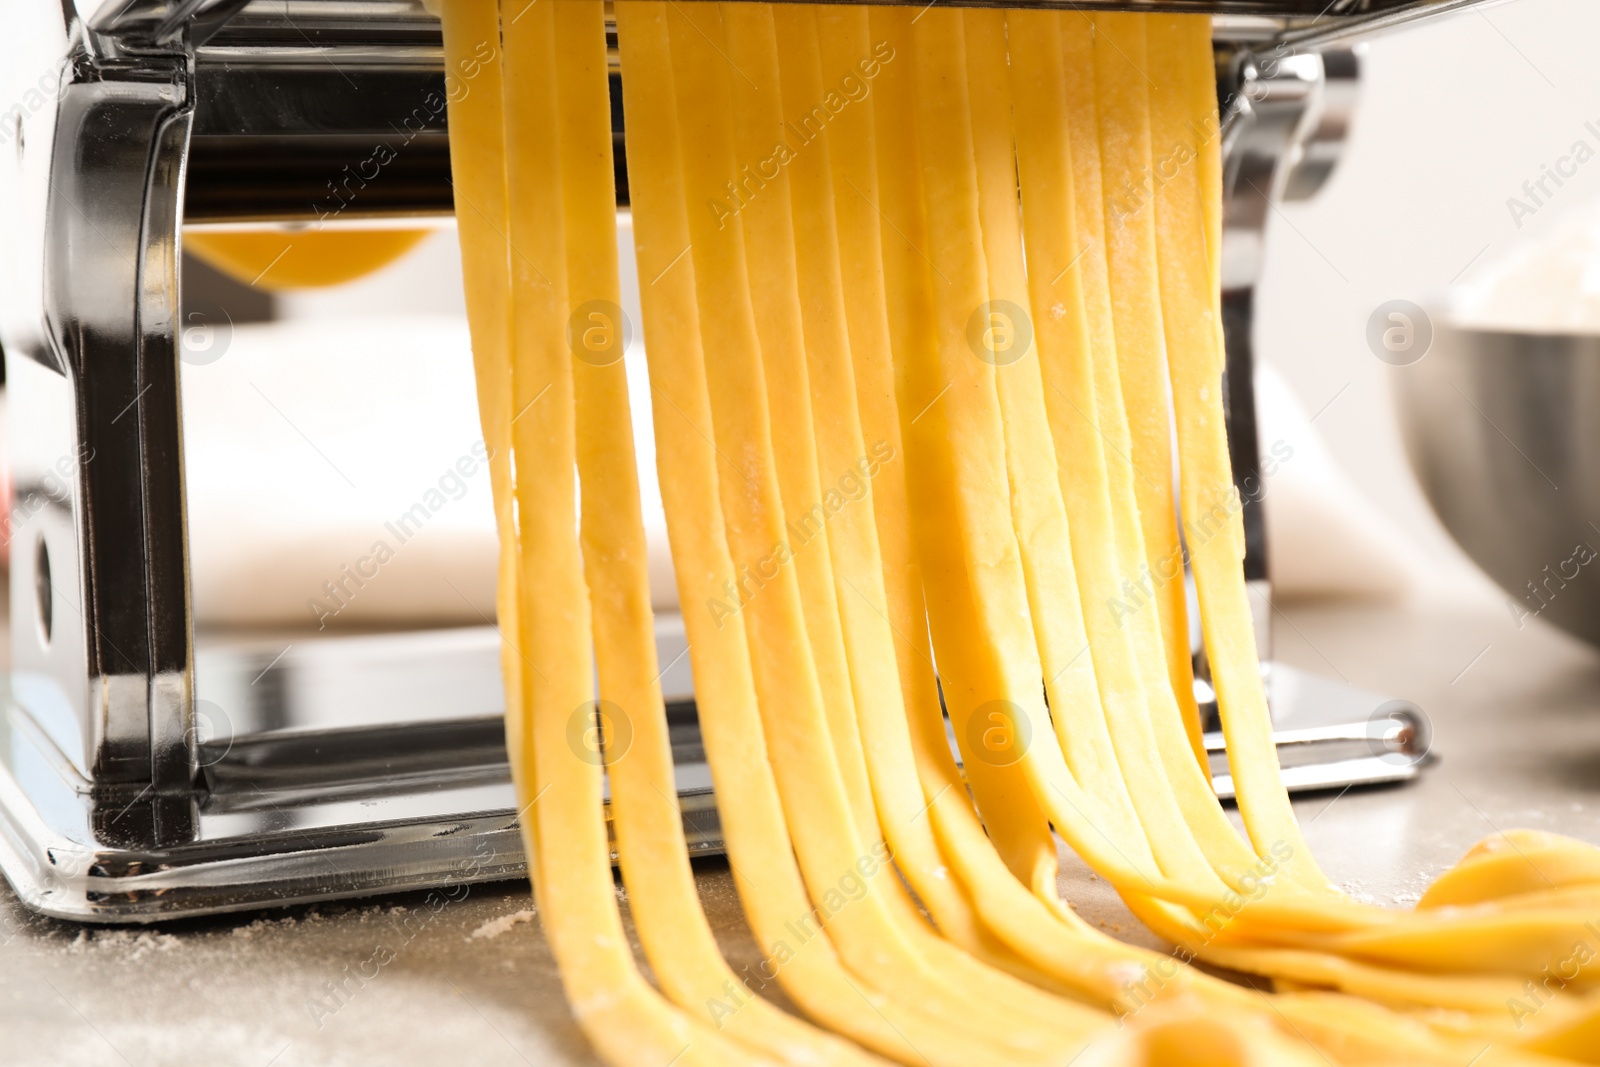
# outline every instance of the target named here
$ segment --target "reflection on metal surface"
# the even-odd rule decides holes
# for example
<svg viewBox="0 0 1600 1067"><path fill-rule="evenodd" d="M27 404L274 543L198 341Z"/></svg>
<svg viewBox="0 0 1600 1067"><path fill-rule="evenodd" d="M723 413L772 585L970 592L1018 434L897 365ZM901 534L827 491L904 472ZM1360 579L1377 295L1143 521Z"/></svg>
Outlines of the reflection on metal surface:
<svg viewBox="0 0 1600 1067"><path fill-rule="evenodd" d="M1254 330L1256 290L1262 276L1267 225L1279 202L1313 197L1332 175L1358 98L1360 63L1354 51L1306 52L1279 44L1268 47L1218 43L1218 62L1224 165L1224 225L1222 245L1222 311L1226 350L1223 394L1233 478L1242 502L1246 579L1251 583L1258 657L1264 662L1271 660L1270 591L1259 438L1254 390ZM1198 677L1207 677L1204 649L1194 640Z"/></svg>
<svg viewBox="0 0 1600 1067"><path fill-rule="evenodd" d="M236 701L233 711L214 701L206 736L198 739L197 832L187 843L163 848L107 848L92 826L95 788L13 703L0 723L0 860L24 901L49 914L90 921L146 921L453 883L523 877L526 872L505 750L500 700L473 701L499 691L498 634L488 627L467 630L302 642L306 655L283 654L277 639L233 643L197 656L200 692ZM1293 792L1409 780L1428 757L1424 716L1406 706L1276 665L1269 680L1286 783ZM668 720L680 803L690 850L701 855L721 852L721 831L692 701L682 698L686 675L668 678ZM462 687L464 700L440 702L427 692L402 696L406 679L435 673L448 685ZM1219 796L1233 795L1219 733L1206 736ZM668 618L658 639L663 658L681 650L681 621ZM439 656L412 675L393 673L433 643ZM1211 694L1203 681L1197 691L1203 703Z"/></svg>
<svg viewBox="0 0 1600 1067"><path fill-rule="evenodd" d="M1432 352L1418 362L1391 372L1406 450L1427 497L1450 534L1508 595L1508 611L1519 627L1538 617L1600 645L1600 527L1600 340L1600 336L1540 335L1469 330L1440 322Z"/></svg>
<svg viewBox="0 0 1600 1067"><path fill-rule="evenodd" d="M48 547L44 537L39 537L37 545L34 563L35 571L35 588L37 609L36 620L39 632L39 641L42 647L48 649L53 629L54 611L54 596Z"/></svg>
<svg viewBox="0 0 1600 1067"><path fill-rule="evenodd" d="M197 726L184 741L193 746L195 829L188 841L154 848L116 836L143 798L115 793L80 770L35 720L50 706L42 679L20 672L0 702L0 864L25 902L51 915L93 921L141 921L452 883L521 877L526 873L505 749L498 631L482 628L340 637L270 635L203 639L196 654ZM695 716L682 618L664 615L656 626L679 798L690 849L698 854L721 850L721 835Z"/></svg>
<svg viewBox="0 0 1600 1067"><path fill-rule="evenodd" d="M1355 785L1392 784L1412 780L1436 758L1432 750L1432 730L1425 712L1412 703L1393 700L1324 679L1281 663L1273 663L1266 670L1278 753L1285 786L1291 793L1312 792ZM1222 733L1212 731L1204 736L1217 792L1222 798L1233 798L1234 790ZM1214 713L1214 695L1208 711Z"/></svg>

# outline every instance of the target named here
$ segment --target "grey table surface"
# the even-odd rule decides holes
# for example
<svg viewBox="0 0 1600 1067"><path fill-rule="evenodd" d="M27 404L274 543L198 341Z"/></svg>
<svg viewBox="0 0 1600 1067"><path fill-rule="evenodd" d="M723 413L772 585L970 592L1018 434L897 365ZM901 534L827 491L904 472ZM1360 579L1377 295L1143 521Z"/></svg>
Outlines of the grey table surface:
<svg viewBox="0 0 1600 1067"><path fill-rule="evenodd" d="M525 886L474 886L462 899L437 908L422 894L137 928L86 928L30 915L0 886L0 1064L180 1064L297 1067L328 1064L445 1065L587 1064L596 1062L566 1011L557 974ZM1305 606L1276 613L1278 658L1364 688L1416 700L1432 717L1440 761L1421 781L1407 786L1315 795L1296 802L1311 843L1330 875L1358 896L1383 905L1412 904L1429 879L1496 828L1535 827L1600 842L1600 654L1534 621L1520 631L1503 606L1488 603L1429 607ZM757 960L724 863L704 861L696 876L711 925L736 967ZM1121 937L1146 940L1104 885L1066 856L1062 890L1090 917Z"/></svg>

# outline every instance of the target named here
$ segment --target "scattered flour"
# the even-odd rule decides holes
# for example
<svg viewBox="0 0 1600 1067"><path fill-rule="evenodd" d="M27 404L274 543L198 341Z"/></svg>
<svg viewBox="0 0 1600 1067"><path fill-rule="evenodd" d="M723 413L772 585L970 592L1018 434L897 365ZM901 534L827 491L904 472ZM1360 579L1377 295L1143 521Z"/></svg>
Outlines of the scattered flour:
<svg viewBox="0 0 1600 1067"><path fill-rule="evenodd" d="M243 940L250 940L261 934L277 928L295 925L297 920L294 916L285 916L277 919L267 918L259 918L245 925L235 927L231 932L231 936Z"/></svg>
<svg viewBox="0 0 1600 1067"><path fill-rule="evenodd" d="M1347 895L1359 902L1375 906L1381 906L1380 901L1366 890L1362 882L1358 881L1345 882L1342 887Z"/></svg>
<svg viewBox="0 0 1600 1067"><path fill-rule="evenodd" d="M536 913L533 909L525 909L485 922L474 930L468 940L479 939L494 939L507 932L515 926L533 921Z"/></svg>
<svg viewBox="0 0 1600 1067"><path fill-rule="evenodd" d="M1528 231L1506 254L1484 265L1460 288L1452 316L1458 324L1474 328L1526 333L1600 333L1600 202L1580 206L1561 217L1559 226Z"/></svg>
<svg viewBox="0 0 1600 1067"><path fill-rule="evenodd" d="M104 929L94 931L80 930L75 939L67 946L70 952L77 954L92 950L107 951L117 951L126 961L136 961L154 952L167 952L179 946L180 940L172 934L148 931L137 931L125 929Z"/></svg>

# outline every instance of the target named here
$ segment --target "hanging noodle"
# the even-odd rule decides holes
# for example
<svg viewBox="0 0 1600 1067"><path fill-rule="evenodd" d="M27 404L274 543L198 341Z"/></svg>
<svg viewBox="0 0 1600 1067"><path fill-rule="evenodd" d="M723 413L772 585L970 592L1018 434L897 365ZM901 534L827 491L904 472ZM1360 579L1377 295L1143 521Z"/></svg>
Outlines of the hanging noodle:
<svg viewBox="0 0 1600 1067"><path fill-rule="evenodd" d="M1383 911L1347 899L1318 868L1295 822L1276 763L1241 563L1243 538L1223 419L1220 305L1221 169L1209 19L1193 16L616 0L633 220L659 472L704 741L734 881L764 960L736 974L721 955L695 894L676 797L654 639L623 348L604 11L600 0L552 0L505 15L494 0L441 0L451 93L451 151L480 406L503 548L498 599L511 759L535 892L577 1022L610 1064L1303 1064L1600 1062L1600 950L1573 954L1600 907L1600 850L1546 833L1499 834L1439 878L1413 913ZM1182 563L1191 567L1246 837L1235 832L1208 784L1189 655ZM1057 833L1175 950L1170 956L1116 942L1082 921L1058 892ZM653 985L633 958L615 899L601 790L608 777L618 859ZM1270 996L1192 969L1196 958L1277 981ZM761 996L777 984L804 1021ZM1542 989L1524 1018L1506 1008Z"/></svg>

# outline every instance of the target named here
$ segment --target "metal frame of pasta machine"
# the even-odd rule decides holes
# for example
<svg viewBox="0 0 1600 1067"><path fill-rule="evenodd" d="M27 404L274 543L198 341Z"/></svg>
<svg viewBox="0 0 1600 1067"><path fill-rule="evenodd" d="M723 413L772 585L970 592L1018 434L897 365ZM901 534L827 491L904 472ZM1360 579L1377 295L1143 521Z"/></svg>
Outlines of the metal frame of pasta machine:
<svg viewBox="0 0 1600 1067"><path fill-rule="evenodd" d="M408 0L15 0L0 48L0 254L0 339L7 356L15 498L11 592L11 675L0 700L0 866L23 903L46 914L89 921L141 921L520 875L525 870L504 754L495 632L483 629L308 640L274 662L278 644L197 645L190 616L176 324L181 227L231 219L304 224L340 167L404 124L408 150L341 218L341 224L377 215L448 215L451 207L438 23ZM1259 501L1251 488L1257 448L1249 369L1252 301L1270 203L1311 194L1334 165L1357 81L1356 35L1479 2L1475 0L1063 0L1067 8L1205 12L1215 16L1230 184L1225 249L1229 421L1239 482L1246 488L1251 580L1266 583ZM1407 778L1427 743L1410 711L1277 669L1271 681L1288 779L1301 787ZM689 840L697 851L721 847L708 776L700 755L681 629L666 619L660 635Z"/></svg>

